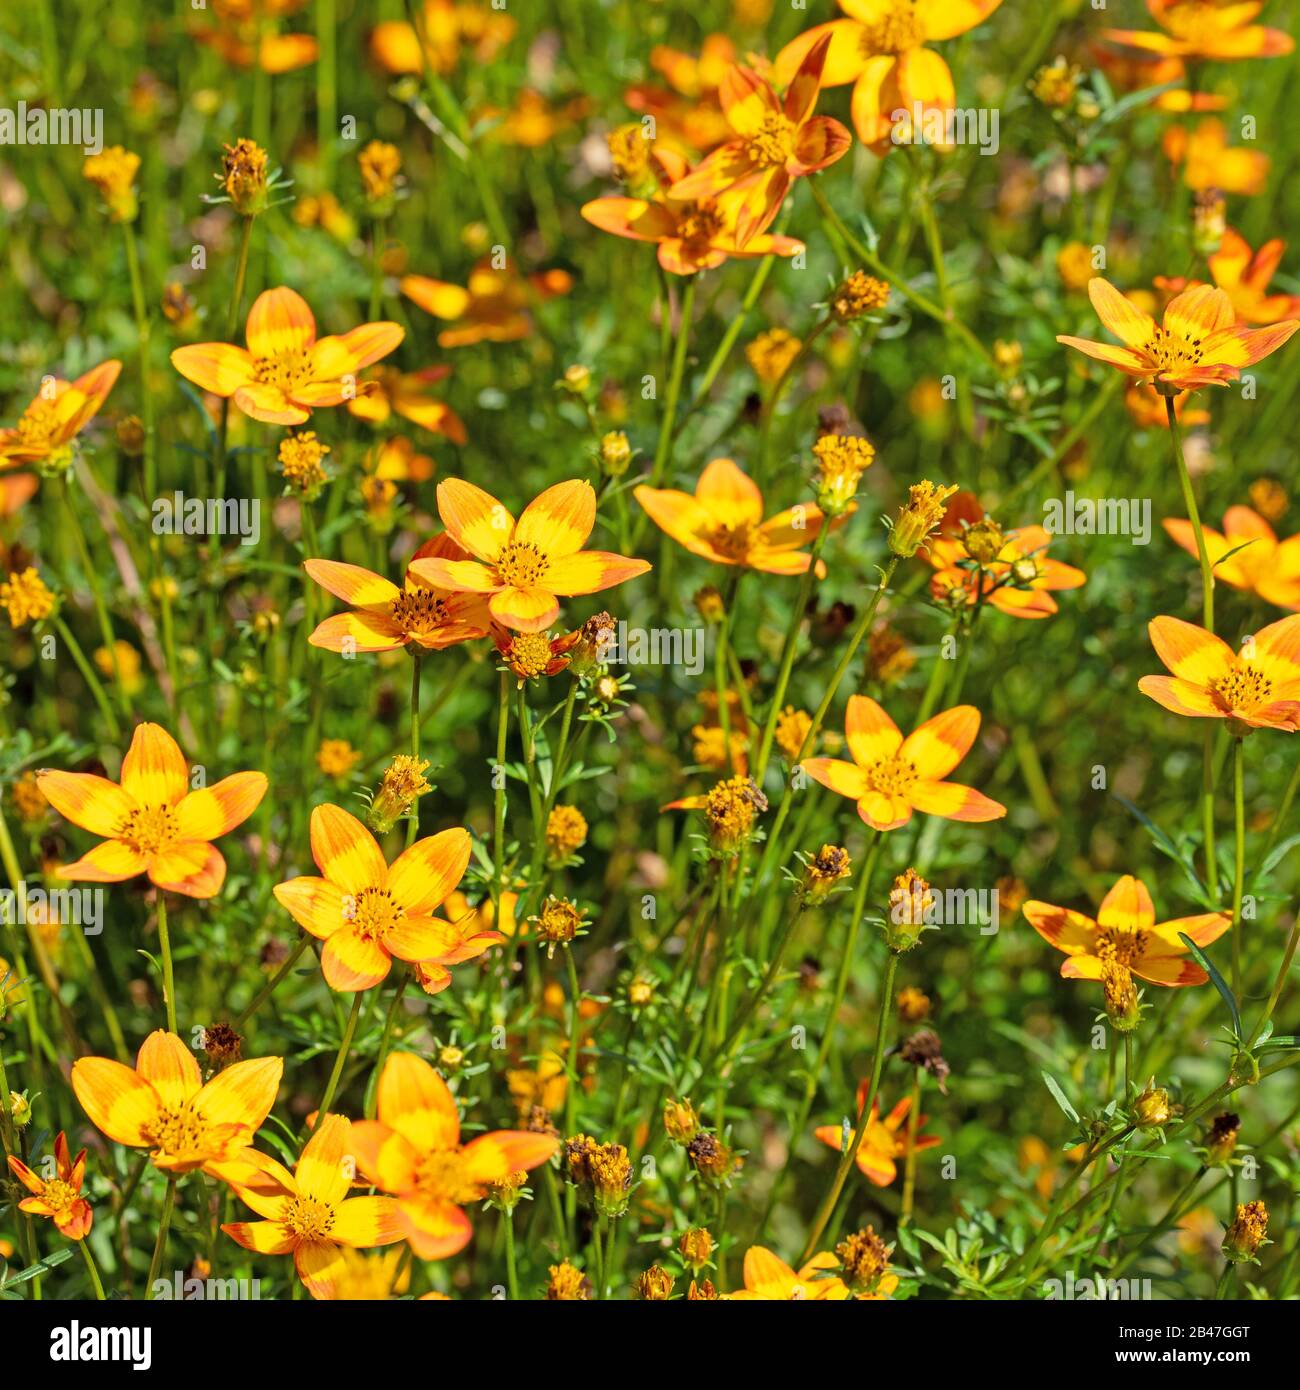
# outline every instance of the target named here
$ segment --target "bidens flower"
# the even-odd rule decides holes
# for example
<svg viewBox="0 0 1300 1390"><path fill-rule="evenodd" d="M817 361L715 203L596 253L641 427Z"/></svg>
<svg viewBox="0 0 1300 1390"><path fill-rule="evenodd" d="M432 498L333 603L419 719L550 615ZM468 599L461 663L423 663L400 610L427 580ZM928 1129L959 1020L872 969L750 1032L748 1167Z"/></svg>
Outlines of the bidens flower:
<svg viewBox="0 0 1300 1390"><path fill-rule="evenodd" d="M204 390L233 402L245 415L267 423L293 425L305 423L315 408L339 405L367 389L356 380L359 372L395 350L404 337L404 328L393 322L366 323L345 334L318 339L315 319L305 300L292 289L282 287L265 291L254 302L246 322L247 350L224 342L185 345L172 351L171 361L181 375Z"/></svg>
<svg viewBox="0 0 1300 1390"><path fill-rule="evenodd" d="M911 1151L919 1151L939 1145L943 1141L937 1136L917 1136L914 1145L910 1145L906 1126L912 1103L909 1095L900 1100L882 1122L879 1118L879 1097L875 1098L855 1160L858 1170L875 1186L884 1187L893 1183L897 1176L897 1159L904 1158ZM813 1133L818 1140L839 1152L846 1141L844 1127L840 1125L818 1126ZM870 1083L865 1080L860 1083L857 1094L857 1111L861 1110ZM849 1129L846 1144L851 1145L854 1138L854 1131ZM923 1115L917 1119L917 1130L927 1122Z"/></svg>
<svg viewBox="0 0 1300 1390"><path fill-rule="evenodd" d="M231 1158L253 1139L275 1103L283 1070L282 1058L270 1057L234 1062L203 1085L199 1066L189 1048L175 1035L158 1029L140 1046L134 1070L112 1059L85 1056L72 1065L71 1082L75 1095L93 1124L111 1140L130 1147L147 1149L156 1168L180 1174Z"/></svg>
<svg viewBox="0 0 1300 1390"><path fill-rule="evenodd" d="M413 560L411 570L418 578L443 589L489 595L488 608L498 623L521 632L540 632L549 627L559 613L559 598L600 592L650 571L650 563L607 552L581 550L596 522L595 490L584 480L564 481L545 490L527 506L517 521L492 495L461 479L448 479L437 486L438 511L449 536L475 558L463 560L429 557Z"/></svg>
<svg viewBox="0 0 1300 1390"><path fill-rule="evenodd" d="M426 1062L408 1053L394 1053L387 1059L378 1084L377 1121L357 1121L352 1124L351 1147L365 1176L395 1200L395 1226L421 1259L444 1259L462 1250L472 1237L472 1226L463 1206L486 1198L489 1187L547 1162L559 1145L555 1135L525 1131L493 1131L461 1145L459 1116L454 1098L442 1078Z"/></svg>
<svg viewBox="0 0 1300 1390"><path fill-rule="evenodd" d="M1162 615L1150 621L1148 630L1157 654L1171 675L1143 676L1137 688L1167 709L1184 716L1232 719L1245 726L1293 731L1300 727L1300 614L1285 618L1264 628L1248 639L1238 653L1214 634L1182 620Z"/></svg>
<svg viewBox="0 0 1300 1390"><path fill-rule="evenodd" d="M8 1162L10 1169L31 1195L18 1202L18 1209L29 1214L50 1217L61 1235L72 1240L82 1240L89 1232L93 1222L93 1212L88 1202L80 1195L85 1173L86 1149L82 1149L74 1161L70 1156L65 1134L60 1132L55 1141L56 1175L43 1179L15 1156L9 1155Z"/></svg>
<svg viewBox="0 0 1300 1390"><path fill-rule="evenodd" d="M1231 299L1222 289L1201 285L1174 296L1165 309L1161 326L1102 277L1092 277L1087 288L1094 307L1103 324L1124 343L1119 347L1060 334L1056 340L1139 379L1151 379L1163 395L1208 385L1224 385L1240 376L1241 371L1281 347L1300 326L1300 321L1292 320L1262 328L1250 328L1237 322Z"/></svg>
<svg viewBox="0 0 1300 1390"><path fill-rule="evenodd" d="M428 313L453 324L439 334L438 341L442 348L454 348L481 342L512 342L529 336L533 325L529 307L532 300L544 300L568 293L573 281L566 271L554 270L523 277L511 263L499 269L486 258L473 268L466 288L420 275L406 275L400 280L400 291Z"/></svg>
<svg viewBox="0 0 1300 1390"><path fill-rule="evenodd" d="M293 1254L296 1270L314 1299L330 1299L348 1271L341 1247L364 1249L394 1243L402 1238L392 1198L381 1196L348 1197L351 1184L349 1160L355 1152L348 1119L332 1114L319 1117L292 1173L271 1157L247 1147L234 1161L217 1166L214 1172L263 1220L224 1224L221 1229L244 1248L262 1255Z"/></svg>
<svg viewBox="0 0 1300 1390"><path fill-rule="evenodd" d="M1162 31L1122 30L1103 30L1103 37L1117 43L1164 56L1229 61L1236 59L1284 55L1293 51L1294 41L1283 31L1250 23L1263 7L1261 3L1208 3L1204 0L1146 0L1148 12Z"/></svg>
<svg viewBox="0 0 1300 1390"><path fill-rule="evenodd" d="M1252 592L1266 601L1286 609L1300 610L1300 533L1280 542L1269 523L1254 510L1245 506L1233 506L1225 513L1223 534L1207 527L1203 529L1205 545L1215 577L1232 587ZM1176 543L1193 556L1197 553L1195 537L1190 520L1170 518L1163 521L1164 529Z"/></svg>
<svg viewBox="0 0 1300 1390"><path fill-rule="evenodd" d="M1118 965L1147 982L1174 988L1205 983L1209 977L1202 967L1188 957L1188 949L1179 936L1185 934L1200 947L1212 944L1232 925L1230 912L1205 913L1157 924L1151 896L1142 881L1127 875L1116 882L1101 903L1096 920L1076 911L1033 900L1022 904L1023 915L1043 938L1067 956L1060 969L1062 978L1103 980L1108 965Z"/></svg>
<svg viewBox="0 0 1300 1390"><path fill-rule="evenodd" d="M417 841L389 866L374 838L361 822L340 807L326 803L313 809L310 825L311 851L323 877L302 876L274 886L275 897L303 928L325 943L321 958L324 977L333 990L353 992L370 988L387 978L393 958L411 962L444 963L465 945L460 930L432 915L463 879L472 849L469 832L457 827Z"/></svg>
<svg viewBox="0 0 1300 1390"><path fill-rule="evenodd" d="M840 1269L840 1261L827 1251L819 1254L796 1272L766 1247L753 1246L746 1252L743 1269L745 1288L724 1297L731 1300L794 1301L844 1301L852 1296L841 1278L826 1272Z"/></svg>
<svg viewBox="0 0 1300 1390"><path fill-rule="evenodd" d="M801 575L807 570L812 557L802 549L815 539L823 522L823 512L811 503L796 505L763 521L764 503L760 487L729 458L710 461L700 476L693 495L673 489L656 489L642 484L633 491L638 502L658 527L689 551L720 564L742 566L774 574ZM832 528L844 524L848 511L831 521ZM826 572L819 561L818 577Z"/></svg>
<svg viewBox="0 0 1300 1390"><path fill-rule="evenodd" d="M268 786L264 773L249 771L232 774L211 787L191 791L185 758L175 740L157 724L139 724L121 766L120 785L100 776L44 769L37 773L40 790L57 811L72 823L105 839L74 864L62 866L57 873L62 879L114 883L145 872L154 886L197 898L211 898L219 892L226 876L226 860L211 842L245 821L262 801Z"/></svg>
<svg viewBox="0 0 1300 1390"><path fill-rule="evenodd" d="M46 471L61 471L72 464L71 443L99 411L122 370L120 360L108 360L70 383L54 377L46 378L40 390L14 426L0 429L0 470L33 463Z"/></svg>
<svg viewBox="0 0 1300 1390"><path fill-rule="evenodd" d="M972 706L958 706L931 718L905 738L885 711L871 698L854 694L849 701L846 716L846 738L853 762L820 757L803 761L804 772L837 793L855 799L861 820L881 831L896 829L908 823L914 810L959 821L982 822L1004 817L1007 809L974 789L944 780L971 748L980 727L980 712Z"/></svg>

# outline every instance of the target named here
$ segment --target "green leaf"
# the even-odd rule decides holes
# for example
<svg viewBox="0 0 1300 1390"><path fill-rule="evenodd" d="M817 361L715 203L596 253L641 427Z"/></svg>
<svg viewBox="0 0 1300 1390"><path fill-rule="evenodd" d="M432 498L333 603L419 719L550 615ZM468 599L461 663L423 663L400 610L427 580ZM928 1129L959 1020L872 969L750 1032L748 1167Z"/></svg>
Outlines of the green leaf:
<svg viewBox="0 0 1300 1390"><path fill-rule="evenodd" d="M1118 793L1112 793L1112 797L1124 807L1145 829L1158 849L1178 864L1186 876L1193 890L1192 896L1203 906L1210 908L1214 906L1205 887L1190 860L1185 857L1171 837L1132 802Z"/></svg>
<svg viewBox="0 0 1300 1390"><path fill-rule="evenodd" d="M1081 1123L1080 1117L1067 1098L1059 1084L1049 1072L1043 1070L1041 1074L1050 1092L1058 1105L1070 1120L1077 1124Z"/></svg>
<svg viewBox="0 0 1300 1390"><path fill-rule="evenodd" d="M1197 944L1185 933L1180 932L1179 936L1193 957L1204 969L1229 1008L1237 1037L1242 1037L1242 1029L1238 1005L1231 990L1218 970Z"/></svg>
<svg viewBox="0 0 1300 1390"><path fill-rule="evenodd" d="M47 1273L70 1258L73 1252L69 1246L45 1257L23 1270L8 1275L0 1289L6 1290Z"/></svg>

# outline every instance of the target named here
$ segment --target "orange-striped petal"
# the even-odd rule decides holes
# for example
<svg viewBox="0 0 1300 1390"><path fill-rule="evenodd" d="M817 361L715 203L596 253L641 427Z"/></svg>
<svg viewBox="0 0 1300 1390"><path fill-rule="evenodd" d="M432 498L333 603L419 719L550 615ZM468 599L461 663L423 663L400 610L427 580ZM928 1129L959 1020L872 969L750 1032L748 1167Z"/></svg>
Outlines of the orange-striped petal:
<svg viewBox="0 0 1300 1390"><path fill-rule="evenodd" d="M908 794L915 810L949 819L979 823L1001 818L1006 815L1006 807L976 790L959 784L942 781L917 781Z"/></svg>
<svg viewBox="0 0 1300 1390"><path fill-rule="evenodd" d="M406 645L410 638L398 624L387 618L365 611L350 611L333 615L319 623L308 638L309 644L320 649L337 652L364 653L393 650Z"/></svg>
<svg viewBox="0 0 1300 1390"><path fill-rule="evenodd" d="M428 313L445 320L456 320L463 316L470 304L470 294L465 288L420 275L406 275L399 282L400 291Z"/></svg>
<svg viewBox="0 0 1300 1390"><path fill-rule="evenodd" d="M177 804L189 791L188 771L185 759L174 738L157 724L145 722L136 727L130 747L123 760L120 777L122 788L141 805L155 807Z"/></svg>
<svg viewBox="0 0 1300 1390"><path fill-rule="evenodd" d="M93 1124L115 1142L136 1147L146 1146L159 1114L160 1098L153 1086L133 1069L111 1059L88 1057L74 1062L71 1073L71 1082L76 1097Z"/></svg>
<svg viewBox="0 0 1300 1390"><path fill-rule="evenodd" d="M145 871L148 866L148 858L132 846L117 840L107 840L96 846L75 862L59 866L57 876L66 881L111 882L123 881Z"/></svg>
<svg viewBox="0 0 1300 1390"><path fill-rule="evenodd" d="M853 760L861 767L868 767L877 762L895 757L903 743L903 736L893 720L875 700L865 696L854 695L849 698L846 714L845 735Z"/></svg>
<svg viewBox="0 0 1300 1390"><path fill-rule="evenodd" d="M1148 627L1150 640L1161 661L1172 674L1197 685L1206 685L1212 680L1223 675L1232 667L1234 656L1231 648L1214 634L1202 628L1171 616L1162 615L1150 620Z"/></svg>
<svg viewBox="0 0 1300 1390"><path fill-rule="evenodd" d="M362 567L346 563L319 559L309 559L303 562L303 567L312 579L331 594L356 607L385 608L400 596L400 589L389 580Z"/></svg>
<svg viewBox="0 0 1300 1390"><path fill-rule="evenodd" d="M283 1074L283 1059L279 1057L266 1057L240 1061L228 1066L201 1088L196 1104L203 1116L212 1122L245 1126L254 1134L265 1121L275 1103Z"/></svg>
<svg viewBox="0 0 1300 1390"><path fill-rule="evenodd" d="M603 551L584 551L551 560L544 581L549 591L561 596L576 596L598 592L616 586L647 573L652 568L649 562Z"/></svg>
<svg viewBox="0 0 1300 1390"><path fill-rule="evenodd" d="M848 797L856 801L863 797L869 788L865 772L855 763L841 760L819 757L804 760L800 765L808 776L840 795Z"/></svg>
<svg viewBox="0 0 1300 1390"><path fill-rule="evenodd" d="M283 1226L277 1222L264 1220L253 1222L237 1222L223 1224L220 1229L242 1247L255 1253L266 1255L284 1255L294 1249L296 1241L293 1235Z"/></svg>
<svg viewBox="0 0 1300 1390"><path fill-rule="evenodd" d="M898 757L913 764L919 777L928 781L940 781L960 763L974 742L980 726L980 712L973 706L963 704L936 715L914 730L903 742Z"/></svg>
<svg viewBox="0 0 1300 1390"><path fill-rule="evenodd" d="M176 808L177 833L182 840L214 840L244 822L260 804L268 789L268 780L262 772L246 771L228 776L213 786L191 792L183 798Z"/></svg>
<svg viewBox="0 0 1300 1390"><path fill-rule="evenodd" d="M1050 944L1068 954L1072 955L1093 951L1096 939L1097 925L1095 921L1079 912L1031 899L1022 905L1021 912L1038 933Z"/></svg>
<svg viewBox="0 0 1300 1390"><path fill-rule="evenodd" d="M282 355L304 353L316 340L316 326L314 317L305 299L288 287L279 287L262 292L251 307L246 324L246 340L249 351L258 359L273 359Z"/></svg>
<svg viewBox="0 0 1300 1390"><path fill-rule="evenodd" d="M327 803L313 809L310 825L310 837L313 855L322 874L346 893L358 894L368 887L381 887L389 870L383 855L374 838L360 821L342 808Z"/></svg>
<svg viewBox="0 0 1300 1390"><path fill-rule="evenodd" d="M345 1199L351 1184L351 1178L346 1160L350 1157L350 1123L346 1117L328 1113L323 1119L319 1117L295 1167L295 1179L299 1193L326 1204L333 1205Z"/></svg>
<svg viewBox="0 0 1300 1390"><path fill-rule="evenodd" d="M438 484L437 501L439 513L448 534L471 555L488 564L493 564L514 533L515 521L510 512L492 495L464 480L452 478Z"/></svg>
<svg viewBox="0 0 1300 1390"><path fill-rule="evenodd" d="M397 1052L390 1055L381 1074L377 1097L378 1114L381 1121L403 1137L421 1154L455 1148L459 1142L460 1123L455 1101L445 1082L429 1064L412 1054Z"/></svg>
<svg viewBox="0 0 1300 1390"><path fill-rule="evenodd" d="M121 829L123 821L137 806L136 799L117 784L97 775L42 769L37 775L38 788L54 808L71 823L100 836L111 837Z"/></svg>
<svg viewBox="0 0 1300 1390"><path fill-rule="evenodd" d="M301 926L318 939L326 940L335 932L346 926L354 899L335 883L323 878L303 876L275 885L273 891L277 900Z"/></svg>
<svg viewBox="0 0 1300 1390"><path fill-rule="evenodd" d="M555 1136L523 1131L495 1131L478 1137L465 1146L463 1153L466 1175L473 1182L487 1183L515 1171L532 1169L546 1162L556 1151L559 1141Z"/></svg>
<svg viewBox="0 0 1300 1390"><path fill-rule="evenodd" d="M333 1224L330 1229L331 1238L346 1246L364 1249L391 1244L402 1239L403 1232L399 1224L396 1203L391 1197L374 1195L349 1198L341 1202L335 1210Z"/></svg>
<svg viewBox="0 0 1300 1390"><path fill-rule="evenodd" d="M1107 893L1098 910L1097 921L1100 928L1130 931L1148 930L1155 922L1154 907L1148 890L1142 882L1131 875L1125 875L1118 880Z"/></svg>
<svg viewBox="0 0 1300 1390"><path fill-rule="evenodd" d="M545 555L552 557L570 556L580 550L594 528L596 513L595 491L587 480L570 480L549 487L528 504L519 519L512 538L513 542L534 545Z"/></svg>
<svg viewBox="0 0 1300 1390"><path fill-rule="evenodd" d="M157 887L195 898L204 899L216 896L224 882L227 866L221 852L209 842L198 841L173 845L150 858L147 871L149 878Z"/></svg>
<svg viewBox="0 0 1300 1390"><path fill-rule="evenodd" d="M1177 677L1150 675L1138 679L1138 690L1172 712L1188 717L1206 717L1221 718L1226 717L1226 713L1206 687Z"/></svg>
<svg viewBox="0 0 1300 1390"><path fill-rule="evenodd" d="M450 1258L464 1248L472 1237L472 1225L464 1211L450 1202L427 1198L416 1193L398 1199L398 1225L417 1256L427 1260Z"/></svg>
<svg viewBox="0 0 1300 1390"><path fill-rule="evenodd" d="M763 515L763 496L757 484L729 458L716 458L705 467L696 484L695 497L706 509L715 523L737 528L760 525Z"/></svg>
<svg viewBox="0 0 1300 1390"><path fill-rule="evenodd" d="M223 398L230 398L240 388L255 381L256 361L248 351L222 342L181 346L172 352L171 361L178 373L202 389Z"/></svg>
<svg viewBox="0 0 1300 1390"><path fill-rule="evenodd" d="M492 594L488 605L491 615L504 626L522 632L539 632L548 628L558 615L560 606L553 593L540 589L527 590L509 587Z"/></svg>
<svg viewBox="0 0 1300 1390"><path fill-rule="evenodd" d="M427 915L443 903L460 882L468 866L472 844L469 831L454 827L417 841L400 855L388 870L386 886L391 895L413 916Z"/></svg>
<svg viewBox="0 0 1300 1390"><path fill-rule="evenodd" d="M346 1274L346 1264L338 1245L328 1241L312 1240L299 1242L294 1248L294 1263L300 1277L313 1298L322 1301L337 1299L340 1282Z"/></svg>
<svg viewBox="0 0 1300 1390"><path fill-rule="evenodd" d="M321 956L322 970L326 981L334 990L342 992L357 992L371 988L386 979L391 968L391 958L374 940L360 935L349 926L331 935L325 943Z"/></svg>
<svg viewBox="0 0 1300 1390"><path fill-rule="evenodd" d="M312 349L313 376L318 380L334 380L346 376L353 376L396 350L405 337L405 330L396 322L380 321L361 325L341 335L328 336L318 341Z"/></svg>

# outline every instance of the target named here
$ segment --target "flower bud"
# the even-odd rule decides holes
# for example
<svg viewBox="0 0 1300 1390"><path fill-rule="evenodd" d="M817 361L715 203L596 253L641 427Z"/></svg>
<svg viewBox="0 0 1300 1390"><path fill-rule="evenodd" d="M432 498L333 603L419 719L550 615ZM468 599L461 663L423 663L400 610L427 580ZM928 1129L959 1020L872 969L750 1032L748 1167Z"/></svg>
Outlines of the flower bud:
<svg viewBox="0 0 1300 1390"><path fill-rule="evenodd" d="M889 533L889 547L892 553L902 558L913 557L942 521L946 508L947 499L958 491L957 485L937 486L927 481L910 486L908 500L901 509Z"/></svg>
<svg viewBox="0 0 1300 1390"><path fill-rule="evenodd" d="M1265 1203L1260 1199L1245 1204L1238 1204L1236 1211L1236 1217L1226 1233L1221 1249L1225 1259L1233 1263L1253 1262L1261 1246L1267 1243L1268 1215Z"/></svg>

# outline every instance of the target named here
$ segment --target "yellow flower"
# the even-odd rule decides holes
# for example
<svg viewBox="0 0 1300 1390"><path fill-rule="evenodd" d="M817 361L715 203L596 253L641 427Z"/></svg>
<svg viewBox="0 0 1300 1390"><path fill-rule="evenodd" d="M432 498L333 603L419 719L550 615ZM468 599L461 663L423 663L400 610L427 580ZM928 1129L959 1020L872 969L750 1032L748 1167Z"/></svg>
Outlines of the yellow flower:
<svg viewBox="0 0 1300 1390"><path fill-rule="evenodd" d="M745 350L746 357L751 367L762 383L772 385L784 375L800 352L802 345L801 341L785 329L777 327L760 334Z"/></svg>
<svg viewBox="0 0 1300 1390"><path fill-rule="evenodd" d="M832 312L837 320L844 323L855 321L873 311L884 307L888 300L890 289L889 285L858 270L853 272L836 290L830 302Z"/></svg>
<svg viewBox="0 0 1300 1390"><path fill-rule="evenodd" d="M362 755L347 740L337 739L326 739L321 742L316 754L317 764L323 774L332 778L339 779L346 777L360 760Z"/></svg>
<svg viewBox="0 0 1300 1390"><path fill-rule="evenodd" d="M290 487L309 499L314 497L328 479L322 462L325 455L331 452L330 447L322 443L313 430L287 434L279 445L278 458L283 476Z"/></svg>
<svg viewBox="0 0 1300 1390"><path fill-rule="evenodd" d="M1082 292L1087 289L1089 281L1095 273L1092 260L1092 251L1090 247L1080 242L1068 242L1058 253L1056 259L1056 269L1065 288L1071 292Z"/></svg>
<svg viewBox="0 0 1300 1390"><path fill-rule="evenodd" d="M54 594L49 590L34 567L29 566L21 573L11 573L7 581L0 583L0 606L6 607L11 625L17 630L29 622L37 622L47 617L54 611L57 601Z"/></svg>
<svg viewBox="0 0 1300 1390"><path fill-rule="evenodd" d="M849 435L827 434L817 440L812 451L818 462L818 473L816 478L818 507L828 516L839 516L849 509L862 474L871 464L876 450L865 438Z"/></svg>
<svg viewBox="0 0 1300 1390"><path fill-rule="evenodd" d="M373 204L380 204L392 199L396 190L402 163L400 152L395 145L373 139L358 153L358 163L366 199Z"/></svg>
<svg viewBox="0 0 1300 1390"><path fill-rule="evenodd" d="M948 498L958 491L957 485L937 486L927 481L910 486L908 501L901 509L890 531L889 546L894 554L905 559L915 555L942 521Z"/></svg>
<svg viewBox="0 0 1300 1390"><path fill-rule="evenodd" d="M138 205L134 183L141 162L139 157L120 146L113 146L86 158L82 169L83 177L93 184L106 204L111 220L115 222L133 222L137 216Z"/></svg>
<svg viewBox="0 0 1300 1390"><path fill-rule="evenodd" d="M553 863L564 863L587 841L588 825L582 813L572 806L556 806L550 811L546 829L546 837L548 856Z"/></svg>
<svg viewBox="0 0 1300 1390"><path fill-rule="evenodd" d="M222 172L218 179L235 209L241 216L253 217L265 209L268 194L267 153L251 139L241 138L232 145L226 146L222 164Z"/></svg>
<svg viewBox="0 0 1300 1390"><path fill-rule="evenodd" d="M134 696L144 688L144 681L141 675L142 664L140 654L132 645L121 639L116 639L112 649L100 647L93 652L93 662L105 680L119 680L123 691L128 696Z"/></svg>

